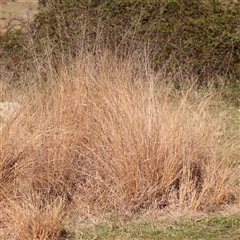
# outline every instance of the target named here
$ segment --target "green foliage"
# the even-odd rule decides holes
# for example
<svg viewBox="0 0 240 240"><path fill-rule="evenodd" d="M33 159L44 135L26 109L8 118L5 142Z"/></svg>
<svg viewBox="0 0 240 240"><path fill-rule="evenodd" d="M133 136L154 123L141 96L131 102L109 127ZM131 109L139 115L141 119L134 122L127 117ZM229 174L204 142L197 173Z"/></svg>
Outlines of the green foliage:
<svg viewBox="0 0 240 240"><path fill-rule="evenodd" d="M41 55L46 44L49 43L53 52L54 56L64 53L76 54L81 44L86 48L95 51L98 46L106 46L115 51L120 55L125 56L130 49L139 51L141 53L145 47L150 51L153 63L156 69L167 61L170 70L179 66L188 68L186 69L203 77L199 79L206 79L216 74L230 77L234 79L240 76L240 2L233 3L227 0L224 5L217 0L164 0L160 1L154 0L61 0L43 0L39 3L46 8L42 8L31 27L34 41L37 47L34 49Z"/></svg>
<svg viewBox="0 0 240 240"><path fill-rule="evenodd" d="M38 29L37 34L46 39L46 31L50 37L52 42L57 43L58 49L61 45L61 51L69 49L73 52L75 52L80 39L91 45L97 41L115 50L117 49L120 54L125 54L125 49L129 50L129 46L135 49L142 49L143 45L148 45L148 49L152 52L152 59L157 67L170 58L170 67L182 66L186 66L195 73L205 76L212 76L215 74L240 76L240 34L239 30L240 20L240 3L222 5L219 1L178 0L167 0L163 1L149 0L136 0L132 1L124 0L96 0L86 1L66 0L52 3L48 9L40 14L37 18L34 27Z"/></svg>
<svg viewBox="0 0 240 240"><path fill-rule="evenodd" d="M28 51L26 47L26 43L23 32L20 30L12 30L6 35L0 36L1 55L0 56L0 66L2 69L6 68L6 69L15 71L18 67L18 71L16 71L16 75L18 75L19 70L21 70L24 64L20 64L21 62L24 63L26 59L27 53Z"/></svg>
<svg viewBox="0 0 240 240"><path fill-rule="evenodd" d="M223 95L224 99L233 104L233 106L238 107L240 107L240 82L234 81L232 81L228 83Z"/></svg>

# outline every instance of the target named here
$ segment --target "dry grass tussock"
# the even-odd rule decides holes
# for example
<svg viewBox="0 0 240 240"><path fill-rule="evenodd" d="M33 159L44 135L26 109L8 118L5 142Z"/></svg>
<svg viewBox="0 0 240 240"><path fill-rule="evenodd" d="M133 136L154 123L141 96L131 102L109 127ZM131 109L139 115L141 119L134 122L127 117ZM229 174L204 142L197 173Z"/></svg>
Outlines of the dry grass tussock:
<svg viewBox="0 0 240 240"><path fill-rule="evenodd" d="M191 88L176 91L170 83L166 83L166 77L163 70L153 74L146 65L138 66L136 71L137 60L133 58L123 61L106 54L95 56L89 54L69 67L63 66L55 80L35 89L33 85L22 89L24 98L18 100L22 107L20 113L2 129L1 139L0 180L0 212L5 233L11 235L15 239L56 239L66 223L66 216L74 209L80 214L95 212L102 213L107 211L128 212L134 213L152 208L161 209L168 207L184 207L194 210L211 210L218 209L220 205L237 201L237 183L239 176L231 168L232 156L239 158L239 148L229 150L230 144L237 146L239 132L235 132L234 139L228 126L226 116L218 115L214 107L213 92L198 93Z"/></svg>

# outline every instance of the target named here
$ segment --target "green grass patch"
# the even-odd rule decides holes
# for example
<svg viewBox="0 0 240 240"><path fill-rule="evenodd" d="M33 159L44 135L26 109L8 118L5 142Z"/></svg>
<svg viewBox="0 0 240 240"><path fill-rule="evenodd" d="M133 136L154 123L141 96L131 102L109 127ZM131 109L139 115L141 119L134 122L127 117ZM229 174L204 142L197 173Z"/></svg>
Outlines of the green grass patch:
<svg viewBox="0 0 240 240"><path fill-rule="evenodd" d="M175 221L171 224L167 224L162 222L153 221L143 221L135 223L125 223L120 226L116 226L113 224L105 223L101 223L93 227L86 227L79 229L79 231L73 239L99 239L109 239L107 240L116 239L160 239L171 240L169 239L179 240L186 239L184 240L197 239L211 240L215 239L217 240L224 239L235 240L239 239L240 235L240 215L233 215L229 216L215 216L210 218L196 219L181 218Z"/></svg>

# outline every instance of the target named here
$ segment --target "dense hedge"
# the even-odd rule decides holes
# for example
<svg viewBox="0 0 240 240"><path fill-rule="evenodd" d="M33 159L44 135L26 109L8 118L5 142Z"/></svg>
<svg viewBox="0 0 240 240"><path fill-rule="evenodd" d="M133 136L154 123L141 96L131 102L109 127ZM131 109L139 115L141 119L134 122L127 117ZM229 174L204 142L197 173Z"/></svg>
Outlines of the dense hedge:
<svg viewBox="0 0 240 240"><path fill-rule="evenodd" d="M148 47L152 53L152 58L157 66L171 57L170 65L177 66L185 65L198 74L210 75L215 74L231 74L240 76L240 3L228 3L223 4L215 0L204 1L192 0L170 0L166 1L152 0L94 0L90 1L86 0L79 1L75 0L65 0L61 1L52 1L47 11L40 13L35 23L35 27L39 28L38 35L42 31L40 35L44 38L46 30L55 42L66 48L70 46L74 52L76 47L76 40L83 36L88 43L97 40L111 48L118 49L121 54L124 49L128 49L128 46L141 49L143 44Z"/></svg>
<svg viewBox="0 0 240 240"><path fill-rule="evenodd" d="M170 70L173 67L184 66L189 70L202 76L206 79L217 74L230 76L236 79L240 76L240 2L225 1L225 5L217 0L141 0L55 0L42 0L40 3L42 9L31 26L34 40L40 55L42 52L42 47L46 45L46 41L49 41L55 55L61 52L67 52L76 53L80 43L84 43L86 47L91 49L97 46L106 46L118 52L118 54L124 55L130 48L141 52L144 46L150 51L150 55L156 68L167 62Z"/></svg>

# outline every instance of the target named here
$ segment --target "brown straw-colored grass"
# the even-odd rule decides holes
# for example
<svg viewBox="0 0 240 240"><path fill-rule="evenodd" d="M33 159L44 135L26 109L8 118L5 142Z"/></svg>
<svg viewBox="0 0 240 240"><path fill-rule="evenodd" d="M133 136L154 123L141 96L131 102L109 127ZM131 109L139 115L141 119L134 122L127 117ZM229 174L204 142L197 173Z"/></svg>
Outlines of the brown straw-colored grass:
<svg viewBox="0 0 240 240"><path fill-rule="evenodd" d="M57 77L52 81L34 90L33 85L21 90L26 97L18 100L22 107L20 113L2 129L1 139L0 180L0 209L3 225L9 234L17 239L55 239L64 227L66 215L73 205L81 214L93 211L101 213L108 211L127 212L133 213L152 208L159 209L182 206L195 210L213 210L237 200L237 174L233 174L229 163L231 159L228 149L232 139L235 146L237 139L231 137L226 118L219 116L216 112L213 92L198 93L191 87L177 91L170 83L166 84L166 77L163 70L156 73L151 72L147 65L141 66L138 59L131 58L123 61L104 53L100 56L88 55L75 62L71 67L61 66ZM238 149L231 155L236 156Z"/></svg>

